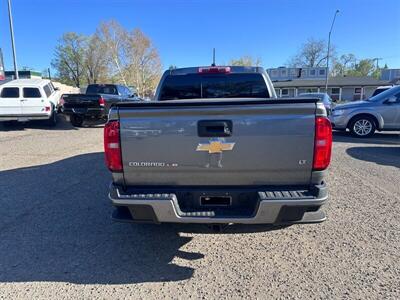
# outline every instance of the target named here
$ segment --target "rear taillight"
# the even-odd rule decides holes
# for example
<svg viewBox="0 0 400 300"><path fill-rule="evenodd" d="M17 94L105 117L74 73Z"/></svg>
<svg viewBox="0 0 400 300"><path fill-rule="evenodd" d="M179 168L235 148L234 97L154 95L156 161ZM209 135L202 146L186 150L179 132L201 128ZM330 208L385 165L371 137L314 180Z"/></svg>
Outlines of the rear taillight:
<svg viewBox="0 0 400 300"><path fill-rule="evenodd" d="M102 97L100 97L99 101L99 105L103 107L105 106L106 102L104 98Z"/></svg>
<svg viewBox="0 0 400 300"><path fill-rule="evenodd" d="M324 170L329 166L331 158L332 140L332 129L330 121L325 117L316 117L315 122L315 134L314 151L313 170Z"/></svg>
<svg viewBox="0 0 400 300"><path fill-rule="evenodd" d="M231 68L230 67L226 67L214 66L212 67L202 67L198 69L198 73L229 73L231 72Z"/></svg>
<svg viewBox="0 0 400 300"><path fill-rule="evenodd" d="M122 164L122 160L120 142L120 126L119 121L109 121L104 128L104 143L105 161L108 168L113 172L122 172L123 169Z"/></svg>

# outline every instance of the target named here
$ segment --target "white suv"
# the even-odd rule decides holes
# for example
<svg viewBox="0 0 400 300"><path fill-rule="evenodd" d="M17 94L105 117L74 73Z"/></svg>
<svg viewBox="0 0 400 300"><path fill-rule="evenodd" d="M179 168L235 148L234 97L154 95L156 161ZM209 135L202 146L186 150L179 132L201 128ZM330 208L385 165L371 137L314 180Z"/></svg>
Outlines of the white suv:
<svg viewBox="0 0 400 300"><path fill-rule="evenodd" d="M8 124L13 121L24 122L32 120L48 120L48 125L52 126L56 125L57 118L56 117L57 110L60 98L60 92L55 88L50 80L40 79L17 79L0 85L0 121L5 122Z"/></svg>

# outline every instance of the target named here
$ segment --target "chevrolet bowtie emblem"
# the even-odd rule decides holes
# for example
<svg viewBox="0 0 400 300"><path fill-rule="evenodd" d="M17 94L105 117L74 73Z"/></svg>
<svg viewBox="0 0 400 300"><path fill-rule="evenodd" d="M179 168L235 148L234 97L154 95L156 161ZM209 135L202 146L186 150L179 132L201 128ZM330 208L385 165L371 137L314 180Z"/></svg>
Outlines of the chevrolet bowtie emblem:
<svg viewBox="0 0 400 300"><path fill-rule="evenodd" d="M229 151L233 150L235 143L227 143L219 141L211 141L208 143L202 143L198 144L196 151L207 151L211 154L218 153L222 153L222 151Z"/></svg>

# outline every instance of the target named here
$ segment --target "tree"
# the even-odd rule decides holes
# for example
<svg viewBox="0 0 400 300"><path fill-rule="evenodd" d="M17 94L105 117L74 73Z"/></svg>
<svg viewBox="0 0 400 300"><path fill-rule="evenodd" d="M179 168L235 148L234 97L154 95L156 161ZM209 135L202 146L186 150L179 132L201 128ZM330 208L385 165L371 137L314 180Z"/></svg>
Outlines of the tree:
<svg viewBox="0 0 400 300"><path fill-rule="evenodd" d="M56 47L55 53L55 57L52 62L52 66L56 69L61 82L68 84L72 84L80 88L83 79L84 71L85 46L86 38L85 36L72 32L69 32L65 33L59 41L60 44Z"/></svg>
<svg viewBox="0 0 400 300"><path fill-rule="evenodd" d="M127 85L133 85L140 96L148 96L153 93L161 75L162 69L161 61L157 50L150 39L139 29L128 31L115 21L110 21L101 24L97 32L100 39L105 46L105 53L109 68L109 72L114 79L119 76L123 83Z"/></svg>
<svg viewBox="0 0 400 300"><path fill-rule="evenodd" d="M359 76L357 77L364 76L370 76L375 70L374 60L372 59L362 59L357 63L356 63L353 69L348 70L346 75L351 76Z"/></svg>
<svg viewBox="0 0 400 300"><path fill-rule="evenodd" d="M64 34L60 40L55 52L55 57L52 62L52 66L57 70L58 76L64 84L72 84L79 87L83 83L95 83L107 81L113 83L122 83L126 85L134 85L140 96L148 96L152 95L161 75L162 67L158 51L150 39L139 29L128 31L115 21L109 21L100 24L94 35L90 36L79 35L71 32Z"/></svg>
<svg viewBox="0 0 400 300"><path fill-rule="evenodd" d="M236 66L260 66L262 62L261 58L257 57L258 58L254 58L251 56L245 55L247 56L243 56L237 59L231 59L229 63L229 65Z"/></svg>
<svg viewBox="0 0 400 300"><path fill-rule="evenodd" d="M366 76L371 76L375 78L380 78L381 73L381 69L374 64L374 59L362 59L360 60L356 58L354 54L347 54L341 56L339 60L336 62L332 71L332 75L337 76L353 76L357 77Z"/></svg>
<svg viewBox="0 0 400 300"><path fill-rule="evenodd" d="M160 78L162 70L161 61L157 50L150 39L139 29L135 29L128 34L128 48L125 50L128 58L129 64L127 68L128 72L128 81L132 83L136 88L137 91L140 96L149 96L153 93Z"/></svg>
<svg viewBox="0 0 400 300"><path fill-rule="evenodd" d="M381 69L379 68L375 68L375 69L371 74L372 77L378 79L380 79L381 75Z"/></svg>
<svg viewBox="0 0 400 300"><path fill-rule="evenodd" d="M303 46L299 50L297 54L290 59L287 64L290 67L321 67L326 66L327 52L327 43L323 40L317 40L313 38L309 38ZM331 45L330 55L330 59L333 61L336 56L335 47Z"/></svg>
<svg viewBox="0 0 400 300"><path fill-rule="evenodd" d="M95 34L87 39L87 43L85 49L84 62L86 79L88 84L101 82L107 80L108 73L107 72L107 61L105 53L106 53L106 47L97 34Z"/></svg>
<svg viewBox="0 0 400 300"><path fill-rule="evenodd" d="M105 47L105 53L104 53L107 57L108 64L110 71L110 73L119 75L123 83L127 85L125 77L124 70L128 64L126 52L129 44L128 39L128 32L117 22L113 20L101 23L96 33L99 38Z"/></svg>
<svg viewBox="0 0 400 300"><path fill-rule="evenodd" d="M350 54L345 54L340 56L338 60L334 62L332 71L332 75L335 76L343 76L347 74L348 70L353 69L354 69L356 62L356 58L354 54L348 53Z"/></svg>

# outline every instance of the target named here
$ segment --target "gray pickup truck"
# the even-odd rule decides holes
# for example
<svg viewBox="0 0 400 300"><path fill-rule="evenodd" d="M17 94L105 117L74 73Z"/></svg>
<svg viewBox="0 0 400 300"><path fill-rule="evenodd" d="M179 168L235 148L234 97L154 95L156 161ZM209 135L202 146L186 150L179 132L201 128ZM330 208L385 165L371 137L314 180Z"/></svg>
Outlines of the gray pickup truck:
<svg viewBox="0 0 400 300"><path fill-rule="evenodd" d="M204 67L167 70L162 77L155 96L155 102L119 103L110 110L109 120L104 129L104 141L106 164L112 174L113 181L110 187L109 197L115 207L112 217L118 221L159 223L166 222L226 224L231 223L256 224L276 224L321 222L325 220L325 214L320 208L327 199L327 190L324 178L331 157L332 131L323 103L315 99L277 99L269 77L263 69L258 67Z"/></svg>

